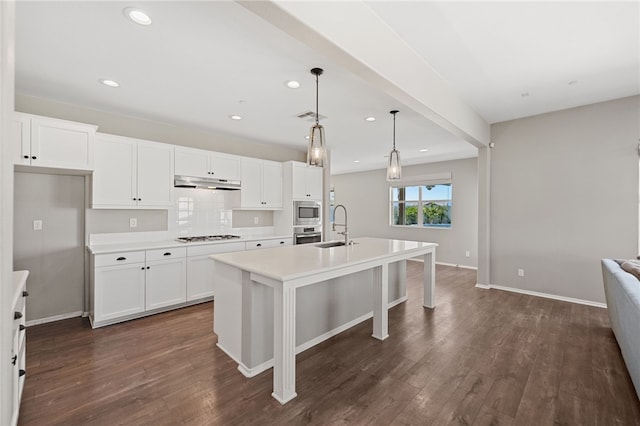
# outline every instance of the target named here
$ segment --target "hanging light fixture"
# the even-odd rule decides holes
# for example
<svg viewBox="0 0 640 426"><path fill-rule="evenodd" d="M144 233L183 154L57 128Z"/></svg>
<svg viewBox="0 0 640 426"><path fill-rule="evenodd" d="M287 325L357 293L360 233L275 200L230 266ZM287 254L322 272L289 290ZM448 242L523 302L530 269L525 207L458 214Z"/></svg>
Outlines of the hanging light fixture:
<svg viewBox="0 0 640 426"><path fill-rule="evenodd" d="M323 160L325 156L324 127L319 124L318 101L318 77L323 73L323 69L319 68L314 68L309 72L316 76L316 119L315 124L311 127L309 141L307 160L308 165L323 167Z"/></svg>
<svg viewBox="0 0 640 426"><path fill-rule="evenodd" d="M401 168L400 155L398 150L396 150L395 139L395 128L396 114L400 111L396 110L389 111L393 116L393 148L389 155L389 158L387 170L387 179L388 181L401 179Z"/></svg>

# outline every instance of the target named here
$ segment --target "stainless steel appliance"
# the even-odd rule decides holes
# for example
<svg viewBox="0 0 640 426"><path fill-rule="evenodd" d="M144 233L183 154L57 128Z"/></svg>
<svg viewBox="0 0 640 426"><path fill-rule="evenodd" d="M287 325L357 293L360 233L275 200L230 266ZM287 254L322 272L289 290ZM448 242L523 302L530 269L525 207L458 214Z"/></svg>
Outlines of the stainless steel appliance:
<svg viewBox="0 0 640 426"><path fill-rule="evenodd" d="M241 236L225 234L223 235L217 235L201 236L181 237L176 239L176 241L186 243L194 242L198 242L217 241L222 240L239 239Z"/></svg>
<svg viewBox="0 0 640 426"><path fill-rule="evenodd" d="M294 244L304 244L320 242L322 241L322 236L321 227L294 227Z"/></svg>
<svg viewBox="0 0 640 426"><path fill-rule="evenodd" d="M204 178L200 177L180 176L176 175L174 179L174 187L181 188L217 189L220 190L228 190L232 191L241 189L241 182L237 180L220 179L211 177Z"/></svg>
<svg viewBox="0 0 640 426"><path fill-rule="evenodd" d="M293 201L293 226L298 227L302 226L309 227L313 227L321 225L322 210L320 201Z"/></svg>

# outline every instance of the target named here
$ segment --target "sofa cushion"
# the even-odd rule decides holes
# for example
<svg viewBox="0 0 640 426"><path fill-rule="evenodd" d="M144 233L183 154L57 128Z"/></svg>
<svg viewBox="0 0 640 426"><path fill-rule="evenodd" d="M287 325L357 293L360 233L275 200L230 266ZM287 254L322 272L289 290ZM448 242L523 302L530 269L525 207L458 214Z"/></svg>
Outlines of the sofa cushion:
<svg viewBox="0 0 640 426"><path fill-rule="evenodd" d="M640 261L636 261L628 260L630 261L626 261L621 264L621 268L625 271L633 275L639 280L640 280Z"/></svg>

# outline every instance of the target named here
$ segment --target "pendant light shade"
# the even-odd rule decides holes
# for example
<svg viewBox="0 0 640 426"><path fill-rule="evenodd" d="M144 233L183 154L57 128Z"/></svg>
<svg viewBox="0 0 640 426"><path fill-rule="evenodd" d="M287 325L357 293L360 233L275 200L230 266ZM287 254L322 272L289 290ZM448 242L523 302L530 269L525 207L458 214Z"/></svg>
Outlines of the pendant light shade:
<svg viewBox="0 0 640 426"><path fill-rule="evenodd" d="M325 151L326 143L325 145L324 127L319 124L318 101L318 78L324 71L320 68L314 68L309 72L316 76L316 119L315 123L311 128L309 138L309 144L307 156L307 164L313 166L323 167L323 163L325 156Z"/></svg>
<svg viewBox="0 0 640 426"><path fill-rule="evenodd" d="M401 180L401 167L400 154L395 145L395 124L396 114L400 111L396 110L389 111L393 116L393 148L389 155L389 159L387 169L387 181L397 180Z"/></svg>

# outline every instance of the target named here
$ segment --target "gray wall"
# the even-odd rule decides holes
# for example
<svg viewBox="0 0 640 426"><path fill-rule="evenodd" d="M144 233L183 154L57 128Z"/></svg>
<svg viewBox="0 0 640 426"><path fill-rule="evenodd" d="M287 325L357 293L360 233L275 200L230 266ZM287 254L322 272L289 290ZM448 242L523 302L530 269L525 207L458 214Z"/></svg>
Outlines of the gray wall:
<svg viewBox="0 0 640 426"><path fill-rule="evenodd" d="M30 173L15 173L14 210L14 270L29 270L30 274L27 283L29 294L26 319L30 321L71 313L79 313L84 311L84 184L84 176L51 175ZM43 221L43 229L39 231L33 230L33 222L36 218Z"/></svg>
<svg viewBox="0 0 640 426"><path fill-rule="evenodd" d="M409 180L414 176L451 172L453 186L452 203L452 229L413 228L390 227L389 222L389 184L386 180L386 170L379 170L331 176L331 185L335 191L335 204L345 204L349 217L348 225L352 238L365 236L435 242L439 244L436 253L436 260L440 262L475 267L477 266L478 189L477 168L477 158L466 159L403 167L403 178ZM342 223L342 212L338 212L338 221ZM470 257L465 256L466 251L470 251Z"/></svg>
<svg viewBox="0 0 640 426"><path fill-rule="evenodd" d="M638 255L638 144L640 133L640 97L636 96L492 125L492 140L496 143L491 153L491 284L597 302L605 302L599 259L607 257L630 258ZM525 269L525 277L518 277L517 268Z"/></svg>

